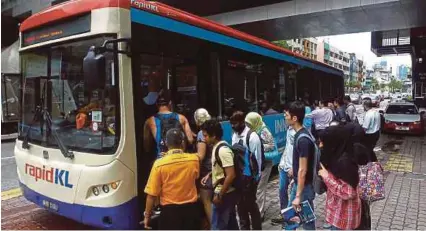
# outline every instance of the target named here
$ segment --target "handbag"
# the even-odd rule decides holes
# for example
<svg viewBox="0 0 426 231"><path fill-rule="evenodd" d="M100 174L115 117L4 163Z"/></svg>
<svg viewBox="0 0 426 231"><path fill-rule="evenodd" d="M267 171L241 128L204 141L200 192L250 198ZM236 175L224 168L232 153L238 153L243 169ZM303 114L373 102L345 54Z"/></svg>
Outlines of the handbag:
<svg viewBox="0 0 426 231"><path fill-rule="evenodd" d="M385 193L383 169L379 162L370 162L365 165L359 167L359 186L360 190L359 195L361 199L371 202L380 200L385 199Z"/></svg>

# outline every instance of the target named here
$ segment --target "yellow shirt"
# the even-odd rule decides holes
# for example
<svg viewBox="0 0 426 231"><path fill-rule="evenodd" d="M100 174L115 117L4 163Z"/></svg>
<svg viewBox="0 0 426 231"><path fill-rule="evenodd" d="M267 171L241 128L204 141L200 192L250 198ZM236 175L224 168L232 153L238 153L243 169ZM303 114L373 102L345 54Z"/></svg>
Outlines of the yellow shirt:
<svg viewBox="0 0 426 231"><path fill-rule="evenodd" d="M212 184L215 185L217 184L215 183L224 178L225 178L224 170L222 169L224 168L234 166L234 161L233 159L234 155L232 151L229 147L225 146L222 146L219 150L219 151L218 155L221 160L223 168L221 168L217 162L216 164L216 156L215 158L216 148L222 143L227 143L224 141L219 141L213 148L212 153ZM215 193L219 193L222 187L222 184L219 184L215 189ZM231 187L228 189L228 193L229 192L233 191L234 189L235 188Z"/></svg>
<svg viewBox="0 0 426 231"><path fill-rule="evenodd" d="M163 158L156 160L152 168L145 190L147 194L160 197L160 204L162 205L191 203L197 201L197 191L195 183L199 176L199 159L197 155L184 153L173 153L178 150L170 150Z"/></svg>

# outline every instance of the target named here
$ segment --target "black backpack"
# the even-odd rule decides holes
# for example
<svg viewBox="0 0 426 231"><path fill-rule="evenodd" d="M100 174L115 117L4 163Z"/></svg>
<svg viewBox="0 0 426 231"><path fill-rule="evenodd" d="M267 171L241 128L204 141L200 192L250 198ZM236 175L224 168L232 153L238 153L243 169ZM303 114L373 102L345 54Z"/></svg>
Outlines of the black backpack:
<svg viewBox="0 0 426 231"><path fill-rule="evenodd" d="M232 185L237 191L243 191L252 190L251 186L258 183L260 179L259 168L258 163L256 157L253 153L249 151L249 139L252 132L250 129L246 137L247 149L244 145L243 140L241 140L237 143L231 146L225 143L221 143L216 149L214 154L215 156L216 163L223 169L222 163L219 157L219 149L225 146L228 146L234 154L234 168L236 173L236 177ZM221 179L214 185L214 189L218 185L223 183L225 179ZM262 146L262 163L264 163L264 156L263 143ZM264 164L261 165L264 166Z"/></svg>
<svg viewBox="0 0 426 231"><path fill-rule="evenodd" d="M176 128L184 132L181 124L179 119L179 115L176 113L165 114L161 114L157 113L154 117L159 120L160 124L160 126L157 125L157 133L156 142L157 140L158 153L165 152L169 151L168 150L167 148L165 139L167 131L171 129ZM158 128L159 126L160 130L159 132ZM158 136L158 132L159 134L161 136Z"/></svg>

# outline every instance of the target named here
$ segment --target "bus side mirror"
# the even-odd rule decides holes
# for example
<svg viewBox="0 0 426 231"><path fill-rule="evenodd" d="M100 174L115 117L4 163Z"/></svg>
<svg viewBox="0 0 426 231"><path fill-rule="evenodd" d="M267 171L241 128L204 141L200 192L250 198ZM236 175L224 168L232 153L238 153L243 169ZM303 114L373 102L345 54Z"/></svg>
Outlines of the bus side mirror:
<svg viewBox="0 0 426 231"><path fill-rule="evenodd" d="M97 54L96 49L93 45L92 47L90 47L88 52L86 56L83 60L83 64L84 82L86 88L93 90L99 88L103 88L105 84L106 74L106 65L105 56L102 54Z"/></svg>
<svg viewBox="0 0 426 231"><path fill-rule="evenodd" d="M379 110L379 113L383 115L384 113L384 111L383 110Z"/></svg>

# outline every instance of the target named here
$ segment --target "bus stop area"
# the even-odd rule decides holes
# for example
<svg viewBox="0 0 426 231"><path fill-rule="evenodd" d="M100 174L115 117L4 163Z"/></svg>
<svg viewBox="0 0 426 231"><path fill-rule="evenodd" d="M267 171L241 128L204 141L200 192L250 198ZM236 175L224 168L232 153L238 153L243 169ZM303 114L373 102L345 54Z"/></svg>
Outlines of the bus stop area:
<svg viewBox="0 0 426 231"><path fill-rule="evenodd" d="M371 207L372 229L386 230L391 229L407 229L426 230L426 194L422 193L426 191L426 137L382 135L375 150L380 161L384 167L386 179L386 199L373 203ZM21 194L20 189L14 189L2 192L2 229L26 230L45 229L92 229L92 228L54 214L27 201ZM276 217L279 213L278 182L278 175L273 175L270 180L267 193L267 210L262 229L273 230L280 229L280 226L275 226L271 224L271 219ZM317 220L316 227L321 229L324 222L325 195L320 195L315 200L315 204Z"/></svg>

